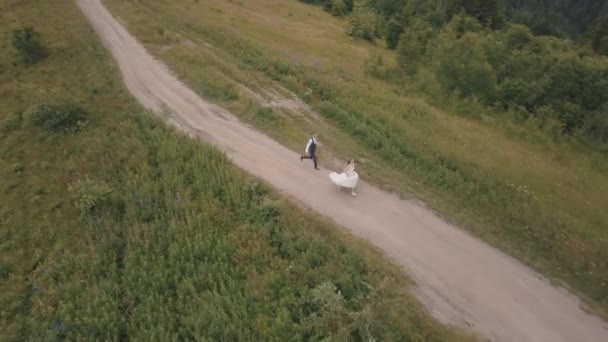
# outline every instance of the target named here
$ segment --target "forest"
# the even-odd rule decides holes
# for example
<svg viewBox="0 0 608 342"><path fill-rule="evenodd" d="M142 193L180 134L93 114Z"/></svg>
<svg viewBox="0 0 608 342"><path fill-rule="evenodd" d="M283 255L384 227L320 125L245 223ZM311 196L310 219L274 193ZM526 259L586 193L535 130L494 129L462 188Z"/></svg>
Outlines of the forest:
<svg viewBox="0 0 608 342"><path fill-rule="evenodd" d="M507 0L475 1L453 0L444 1L428 0L368 0L359 2L339 0L301 0L310 3L319 4L336 16L348 16L349 23L348 34L372 41L381 41L398 53L400 76L396 82L423 82L431 76L440 86L433 95L451 96L477 102L492 109L493 115L509 113L522 122L532 120L541 128L547 125L557 126L563 135L580 137L594 147L603 146L608 142L608 91L608 8L605 1L531 1Z"/></svg>

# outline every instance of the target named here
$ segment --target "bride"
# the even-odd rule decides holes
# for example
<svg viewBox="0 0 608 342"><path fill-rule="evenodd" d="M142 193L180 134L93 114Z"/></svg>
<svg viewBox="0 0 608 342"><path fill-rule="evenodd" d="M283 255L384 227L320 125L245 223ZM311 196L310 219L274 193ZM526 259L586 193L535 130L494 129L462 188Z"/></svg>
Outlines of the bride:
<svg viewBox="0 0 608 342"><path fill-rule="evenodd" d="M348 163L343 172L339 174L336 172L332 172L329 176L333 183L340 187L349 188L351 189L351 195L356 196L355 190L359 179L358 175L355 171L355 163L354 159L350 159Z"/></svg>

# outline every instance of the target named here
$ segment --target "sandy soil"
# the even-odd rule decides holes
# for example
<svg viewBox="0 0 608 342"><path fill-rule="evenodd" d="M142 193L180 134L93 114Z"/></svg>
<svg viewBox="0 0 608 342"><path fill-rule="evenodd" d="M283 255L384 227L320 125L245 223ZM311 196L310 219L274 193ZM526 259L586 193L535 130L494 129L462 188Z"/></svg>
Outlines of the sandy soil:
<svg viewBox="0 0 608 342"><path fill-rule="evenodd" d="M300 162L298 153L290 150L240 122L230 113L202 99L184 85L161 63L153 58L106 9L99 0L76 0L79 6L120 67L125 83L132 95L147 108L155 111L170 110L169 122L193 136L215 145L229 155L235 164L324 215L380 248L406 271L417 282L417 295L432 314L442 321L468 326L483 336L496 341L598 341L608 341L608 328L605 322L581 309L579 300L563 289L551 286L547 280L505 254L463 231L444 222L430 211L413 202L405 201L361 181L357 198L335 188L328 178L329 170L314 171L310 159Z"/></svg>

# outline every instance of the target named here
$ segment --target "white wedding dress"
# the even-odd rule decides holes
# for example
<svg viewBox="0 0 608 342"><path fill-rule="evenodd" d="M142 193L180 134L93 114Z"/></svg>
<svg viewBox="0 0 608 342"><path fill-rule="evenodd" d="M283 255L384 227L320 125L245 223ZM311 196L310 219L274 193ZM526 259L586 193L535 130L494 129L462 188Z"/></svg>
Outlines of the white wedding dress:
<svg viewBox="0 0 608 342"><path fill-rule="evenodd" d="M348 165L342 173L333 172L329 174L329 176L333 183L341 187L352 189L356 188L359 178L358 174L354 170L354 165Z"/></svg>

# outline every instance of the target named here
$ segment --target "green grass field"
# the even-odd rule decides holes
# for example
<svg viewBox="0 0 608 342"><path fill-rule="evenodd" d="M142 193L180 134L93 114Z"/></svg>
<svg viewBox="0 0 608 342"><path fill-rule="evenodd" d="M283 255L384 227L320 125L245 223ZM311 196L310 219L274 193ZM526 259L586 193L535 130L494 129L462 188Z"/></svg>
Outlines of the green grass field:
<svg viewBox="0 0 608 342"><path fill-rule="evenodd" d="M200 94L224 106L293 149L300 150L310 132L316 131L324 143L325 161L353 157L359 160L359 172L365 179L403 196L420 198L442 215L553 278L569 285L599 311L608 310L608 163L605 156L574 141L559 137L549 126L545 132L538 130L533 122L521 125L499 118L477 103L429 98L420 89L436 86L431 76L426 84L401 87L372 75L390 80L396 57L381 45L351 39L345 32L346 22L316 8L296 1L247 0L235 1L212 0L183 3L164 1L138 3L106 0L111 10L148 49L168 64L184 81ZM260 94L265 90L284 94L286 89L298 95L320 113L321 118L281 108L262 109L242 89L242 85Z"/></svg>
<svg viewBox="0 0 608 342"><path fill-rule="evenodd" d="M0 340L175 340L179 339L232 340L247 337L251 340L315 340L323 338L366 340L370 335L379 340L443 341L473 339L434 322L406 290L409 283L405 276L366 244L284 200L231 165L225 156L166 127L162 122L140 108L127 94L116 67L73 2L55 0L42 2L0 1L0 46L0 96L2 103L0 118ZM18 61L12 45L12 30L32 24L48 47L49 57L29 66Z"/></svg>

